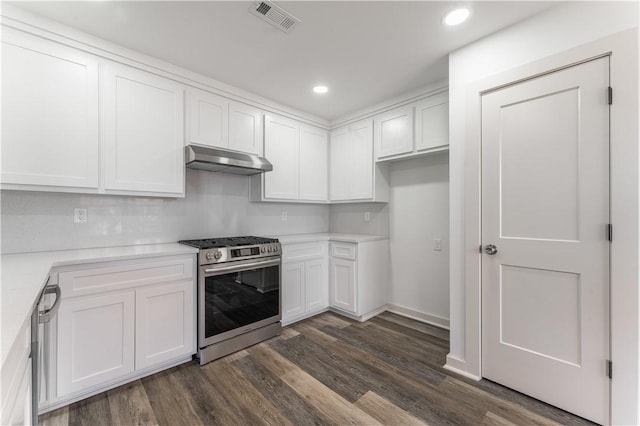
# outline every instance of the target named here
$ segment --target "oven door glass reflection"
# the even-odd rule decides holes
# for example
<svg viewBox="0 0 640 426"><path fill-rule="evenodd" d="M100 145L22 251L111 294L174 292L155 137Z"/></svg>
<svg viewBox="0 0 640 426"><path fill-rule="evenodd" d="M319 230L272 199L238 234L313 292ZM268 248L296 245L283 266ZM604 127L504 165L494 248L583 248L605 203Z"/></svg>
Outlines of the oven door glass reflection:
<svg viewBox="0 0 640 426"><path fill-rule="evenodd" d="M280 301L280 270L278 265L206 277L205 282L204 320L205 338L211 337L261 321L279 315Z"/></svg>

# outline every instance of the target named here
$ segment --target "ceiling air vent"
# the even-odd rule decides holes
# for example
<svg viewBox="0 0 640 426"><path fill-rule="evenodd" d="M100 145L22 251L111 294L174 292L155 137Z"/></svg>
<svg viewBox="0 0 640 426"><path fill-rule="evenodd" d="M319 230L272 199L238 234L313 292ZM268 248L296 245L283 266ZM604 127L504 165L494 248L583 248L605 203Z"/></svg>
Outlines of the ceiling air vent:
<svg viewBox="0 0 640 426"><path fill-rule="evenodd" d="M268 1L264 1L260 2L254 2L249 9L250 12L266 22L286 33L293 29L296 23L302 22L299 19L273 3Z"/></svg>

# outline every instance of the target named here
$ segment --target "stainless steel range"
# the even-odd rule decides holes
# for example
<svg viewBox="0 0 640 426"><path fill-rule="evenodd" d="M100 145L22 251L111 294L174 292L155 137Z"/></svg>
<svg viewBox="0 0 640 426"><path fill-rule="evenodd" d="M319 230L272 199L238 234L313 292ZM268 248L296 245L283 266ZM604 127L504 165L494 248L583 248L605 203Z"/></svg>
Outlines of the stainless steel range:
<svg viewBox="0 0 640 426"><path fill-rule="evenodd" d="M230 237L196 240L184 240L179 242L199 249L198 294L198 356L201 365L279 334L281 329L281 246L277 239L254 237Z"/></svg>

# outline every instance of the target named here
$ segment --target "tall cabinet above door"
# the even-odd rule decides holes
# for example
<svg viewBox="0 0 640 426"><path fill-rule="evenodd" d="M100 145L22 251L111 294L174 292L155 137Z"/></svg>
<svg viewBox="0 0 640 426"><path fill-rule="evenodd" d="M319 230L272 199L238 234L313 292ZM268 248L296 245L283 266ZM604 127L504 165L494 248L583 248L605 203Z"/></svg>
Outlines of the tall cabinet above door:
<svg viewBox="0 0 640 426"><path fill-rule="evenodd" d="M199 89L189 88L187 92L186 110L187 122L185 136L186 144L195 144L221 148L259 155L263 155L263 146L262 111L258 109Z"/></svg>

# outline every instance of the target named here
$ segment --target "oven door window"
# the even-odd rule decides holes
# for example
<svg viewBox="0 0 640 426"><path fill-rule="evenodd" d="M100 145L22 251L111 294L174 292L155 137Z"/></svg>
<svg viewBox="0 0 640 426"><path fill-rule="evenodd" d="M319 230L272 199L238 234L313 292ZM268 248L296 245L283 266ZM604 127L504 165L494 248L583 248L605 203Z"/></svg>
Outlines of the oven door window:
<svg viewBox="0 0 640 426"><path fill-rule="evenodd" d="M211 337L279 315L280 301L280 273L279 266L271 266L206 277L205 282L204 320L205 338Z"/></svg>

